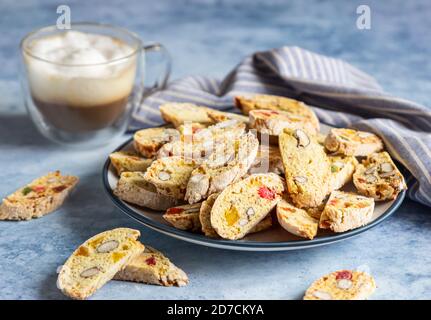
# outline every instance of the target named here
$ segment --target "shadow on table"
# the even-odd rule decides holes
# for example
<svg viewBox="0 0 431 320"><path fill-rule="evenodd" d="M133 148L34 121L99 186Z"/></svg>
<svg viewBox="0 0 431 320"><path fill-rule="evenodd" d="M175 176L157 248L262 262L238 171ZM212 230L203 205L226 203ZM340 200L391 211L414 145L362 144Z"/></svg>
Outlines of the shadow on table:
<svg viewBox="0 0 431 320"><path fill-rule="evenodd" d="M32 122L26 114L12 115L4 115L0 114L0 135L2 138L0 141L0 145L7 146L29 146L33 145L42 146L53 146L54 144L40 134Z"/></svg>

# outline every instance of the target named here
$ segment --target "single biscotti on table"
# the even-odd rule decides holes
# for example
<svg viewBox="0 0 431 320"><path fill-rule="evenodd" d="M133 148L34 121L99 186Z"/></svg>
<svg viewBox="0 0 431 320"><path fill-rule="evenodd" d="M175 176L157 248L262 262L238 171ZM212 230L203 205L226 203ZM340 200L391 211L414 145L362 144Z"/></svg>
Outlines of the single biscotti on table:
<svg viewBox="0 0 431 320"><path fill-rule="evenodd" d="M330 229L335 232L343 232L363 226L369 223L372 219L374 208L374 199L347 192L339 191L333 191L328 200L321 215L319 226L324 229Z"/></svg>
<svg viewBox="0 0 431 320"><path fill-rule="evenodd" d="M250 96L236 96L234 99L235 104L245 115L249 115L250 111L255 110L262 109L289 112L293 115L297 115L302 116L308 119L319 132L319 121L316 115L309 106L302 102L292 99L284 97L272 95L252 95Z"/></svg>
<svg viewBox="0 0 431 320"><path fill-rule="evenodd" d="M281 195L284 190L284 182L282 178L277 175L272 173L266 174L254 174L227 187L216 199L211 211L211 225L222 238L234 240L242 238L245 235L262 220L276 205L281 198Z"/></svg>
<svg viewBox="0 0 431 320"><path fill-rule="evenodd" d="M158 193L181 200L185 199L184 198L188 181L193 170L197 167L197 163L191 159L185 159L178 156L168 157L155 160L144 174L144 179L148 182L154 185Z"/></svg>
<svg viewBox="0 0 431 320"><path fill-rule="evenodd" d="M330 192L330 176L331 178L330 163L328 157L324 151L323 147L317 142L314 136L309 135L302 130L297 130L291 131L286 129L279 137L279 145L285 170L287 189L290 197L294 205L300 208L315 207L319 206Z"/></svg>
<svg viewBox="0 0 431 320"><path fill-rule="evenodd" d="M177 128L185 122L195 122L204 124L208 125L213 123L213 120L208 116L207 111L211 111L214 110L207 107L200 106L190 103L167 103L160 106L160 110L162 118L167 122L173 124Z"/></svg>
<svg viewBox="0 0 431 320"><path fill-rule="evenodd" d="M345 270L340 270L324 276L315 281L307 290L304 297L304 300L364 300L370 297L376 289L376 285L372 276L364 272Z"/></svg>
<svg viewBox="0 0 431 320"><path fill-rule="evenodd" d="M189 204L170 208L163 214L163 218L173 226L178 229L183 230L191 231L193 232L197 232L201 230L201 225L199 217L200 207L201 209L201 203L197 203L195 204Z"/></svg>
<svg viewBox="0 0 431 320"><path fill-rule="evenodd" d="M274 146L261 144L259 147L255 160L249 170L249 174L262 173L274 173L280 175L284 175L284 166L282 161L281 154L279 148Z"/></svg>
<svg viewBox="0 0 431 320"><path fill-rule="evenodd" d="M160 252L146 245L144 252L139 255L126 264L125 268L117 273L113 279L116 280L138 282L149 284L165 286L183 286L187 285L189 280L185 272L176 266L164 255Z"/></svg>
<svg viewBox="0 0 431 320"><path fill-rule="evenodd" d="M61 206L71 191L79 181L78 177L72 176L62 176L59 171L55 171L32 181L27 185L4 198L0 206L0 220L28 220L34 218L38 218L56 210Z"/></svg>
<svg viewBox="0 0 431 320"><path fill-rule="evenodd" d="M358 163L357 158L350 156L329 156L330 163L331 167L331 171L330 188L331 191L339 189L352 180L352 177Z"/></svg>
<svg viewBox="0 0 431 320"><path fill-rule="evenodd" d="M137 240L140 236L140 232L136 230L127 228L118 228L112 230L103 232L89 239L77 248L62 267L58 277L57 284L58 288L66 295L74 299L84 299L89 297L97 290L114 277L116 273L123 269L127 263L136 257L144 251L144 246Z"/></svg>
<svg viewBox="0 0 431 320"><path fill-rule="evenodd" d="M174 141L179 140L180 134L178 130L171 128L158 127L160 128L152 128L144 129L137 131L134 135L134 146L135 150L147 158L151 158L155 156L158 150L166 143Z"/></svg>
<svg viewBox="0 0 431 320"><path fill-rule="evenodd" d="M332 153L349 156L367 156L372 153L382 151L384 146L382 140L376 135L372 133L343 128L335 128L331 129L325 140L324 144L327 150Z"/></svg>
<svg viewBox="0 0 431 320"><path fill-rule="evenodd" d="M192 159L200 163L206 161L216 149L223 145L230 144L244 134L246 128L245 124L236 120L228 120L208 127L193 131L193 123L185 124L182 130L184 132L179 141L165 144L158 152L157 157L162 158L175 156L179 156Z"/></svg>
<svg viewBox="0 0 431 320"><path fill-rule="evenodd" d="M165 210L171 207L178 205L180 201L174 198L158 193L155 187L144 179L144 174L140 172L123 172L121 175L114 192L115 195L124 201L155 210Z"/></svg>
<svg viewBox="0 0 431 320"><path fill-rule="evenodd" d="M373 198L377 201L392 200L396 198L401 191L407 188L404 178L396 166L387 152L378 153L372 154L365 159L357 168L353 176L353 181L355 186L360 194Z"/></svg>
<svg viewBox="0 0 431 320"><path fill-rule="evenodd" d="M124 172L145 172L147 168L151 165L153 159L145 158L138 156L138 154L133 152L120 151L114 152L109 155L112 164L116 170L117 174L120 175Z"/></svg>
<svg viewBox="0 0 431 320"><path fill-rule="evenodd" d="M210 158L193 171L188 182L185 200L191 203L196 203L206 198L210 195L221 191L231 184L242 178L248 171L255 159L259 147L259 143L256 137L251 133L247 133L236 140L228 143L226 147L220 148L210 156Z"/></svg>
<svg viewBox="0 0 431 320"><path fill-rule="evenodd" d="M212 238L218 238L220 237L214 229L211 224L211 211L215 201L219 194L212 194L203 202L200 209L199 218L201 225L202 231L204 235ZM272 226L272 218L270 214L269 214L248 232L250 234L262 231L268 229Z"/></svg>
<svg viewBox="0 0 431 320"><path fill-rule="evenodd" d="M319 126L316 127L314 123L307 118L303 116L293 114L288 112L273 110L251 110L249 114L249 123L250 127L256 129L259 133L277 136L280 135L285 128L293 130L297 129L301 129L310 134L315 134L319 131Z"/></svg>
<svg viewBox="0 0 431 320"><path fill-rule="evenodd" d="M297 208L283 199L277 205L276 212L278 221L283 228L290 233L303 238L313 239L317 235L319 221L311 216L304 209Z"/></svg>

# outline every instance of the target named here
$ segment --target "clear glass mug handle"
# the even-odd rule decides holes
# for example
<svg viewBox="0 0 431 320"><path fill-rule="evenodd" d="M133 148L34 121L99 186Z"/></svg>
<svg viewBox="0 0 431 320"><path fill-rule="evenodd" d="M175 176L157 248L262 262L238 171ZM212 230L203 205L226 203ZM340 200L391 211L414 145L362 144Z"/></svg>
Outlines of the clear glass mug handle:
<svg viewBox="0 0 431 320"><path fill-rule="evenodd" d="M145 53L152 52L157 53L155 52L161 53L164 65L164 70L158 78L157 77L152 86L146 87L143 94L143 98L147 96L153 92L157 90L164 89L166 86L170 76L172 63L170 54L164 46L160 43L154 42L155 43L150 43L143 46L142 49Z"/></svg>

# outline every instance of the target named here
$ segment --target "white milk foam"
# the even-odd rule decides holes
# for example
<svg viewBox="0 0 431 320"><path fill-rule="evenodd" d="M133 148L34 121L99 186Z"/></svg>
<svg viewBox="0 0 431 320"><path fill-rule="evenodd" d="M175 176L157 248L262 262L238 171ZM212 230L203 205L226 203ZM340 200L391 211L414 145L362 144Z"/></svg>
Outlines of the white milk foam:
<svg viewBox="0 0 431 320"><path fill-rule="evenodd" d="M37 39L28 44L27 49L32 55L51 62L42 61L25 54L30 88L33 96L42 101L53 103L63 103L78 107L89 107L119 100L129 95L132 89L136 70L136 54L129 58L111 62L110 61L126 57L134 52L135 48L118 39L103 35L71 31L60 34Z"/></svg>

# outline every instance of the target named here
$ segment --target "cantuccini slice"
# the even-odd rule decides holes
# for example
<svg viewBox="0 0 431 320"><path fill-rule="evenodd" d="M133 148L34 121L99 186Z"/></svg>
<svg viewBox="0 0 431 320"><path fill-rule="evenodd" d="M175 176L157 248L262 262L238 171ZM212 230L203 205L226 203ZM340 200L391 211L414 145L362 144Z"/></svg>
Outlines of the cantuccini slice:
<svg viewBox="0 0 431 320"><path fill-rule="evenodd" d="M343 232L361 227L369 223L372 219L374 208L374 199L352 193L340 191L333 191L328 200L321 215L319 226L324 229L330 229L335 232Z"/></svg>
<svg viewBox="0 0 431 320"><path fill-rule="evenodd" d="M324 276L315 281L307 290L304 297L304 300L364 300L370 297L377 287L372 276L364 272L347 270L340 270Z"/></svg>
<svg viewBox="0 0 431 320"><path fill-rule="evenodd" d="M227 187L216 199L211 211L211 225L222 238L234 240L242 238L245 235L261 221L265 218L281 199L281 195L284 190L284 180L277 175L272 173L266 174L254 174Z"/></svg>
<svg viewBox="0 0 431 320"><path fill-rule="evenodd" d="M319 221L311 216L303 209L297 208L284 199L277 204L277 208L276 210L278 221L283 228L290 233L303 238L313 239L317 235Z"/></svg>
<svg viewBox="0 0 431 320"><path fill-rule="evenodd" d="M103 232L91 238L78 247L68 259L61 269L58 277L57 284L58 288L66 295L74 299L86 299L106 283L114 277L116 273L123 269L127 263L144 251L144 246L137 240L140 235L139 231L127 228L118 228L112 230Z"/></svg>
<svg viewBox="0 0 431 320"><path fill-rule="evenodd" d="M158 128L152 128L144 129L137 131L134 135L134 146L135 150L147 158L151 158L155 156L158 150L166 143L178 140L180 138L180 134L178 130L171 128L160 127Z"/></svg>
<svg viewBox="0 0 431 320"><path fill-rule="evenodd" d="M118 151L119 152L114 152L109 155L112 164L116 170L117 174L120 175L124 172L145 172L147 168L151 165L153 159L148 158L144 158L140 156L134 152Z"/></svg>
<svg viewBox="0 0 431 320"><path fill-rule="evenodd" d="M382 140L376 135L372 133L343 128L335 128L330 130L330 132L327 136L324 143L327 150L333 154L336 154L350 156L367 156L375 152L382 151L384 146Z"/></svg>
<svg viewBox="0 0 431 320"><path fill-rule="evenodd" d="M392 200L396 198L401 191L406 189L407 187L403 176L398 169L387 152L383 152L379 153L375 153L370 155L358 166L353 176L353 181L359 193L366 196L374 198L377 201Z"/></svg>
<svg viewBox="0 0 431 320"><path fill-rule="evenodd" d="M167 122L173 124L177 128L182 125L186 122L196 122L201 123L205 125L209 125L213 123L213 120L208 116L207 111L211 111L212 109L203 106L199 106L191 103L167 103L160 106L160 110L162 118Z"/></svg>
<svg viewBox="0 0 431 320"><path fill-rule="evenodd" d="M145 250L139 255L126 264L125 268L117 273L114 278L116 280L138 282L149 284L165 286L183 286L187 285L189 281L188 277L184 271L173 264L164 254L157 250L148 246L145 246Z"/></svg>
<svg viewBox="0 0 431 320"><path fill-rule="evenodd" d="M19 189L5 198L0 205L0 220L27 220L41 217L58 209L63 203L77 183L79 179L75 176L61 175L60 171L55 171L34 180L25 186Z"/></svg>
<svg viewBox="0 0 431 320"><path fill-rule="evenodd" d="M172 157L162 158L154 161L144 174L144 179L148 182L155 186L158 193L180 200L183 200L185 195L187 184L193 170L197 167L197 163L191 159L184 159L183 157L176 156Z"/></svg>
<svg viewBox="0 0 431 320"><path fill-rule="evenodd" d="M201 229L201 225L199 217L200 210L202 203L197 203L195 204L190 204L178 206L170 208L163 214L163 218L173 226L178 229L182 230L186 230L194 232L199 232Z"/></svg>
<svg viewBox="0 0 431 320"><path fill-rule="evenodd" d="M121 175L114 193L119 198L127 202L155 210L165 210L179 204L181 201L175 198L158 193L155 186L145 180L143 172L123 172Z"/></svg>
<svg viewBox="0 0 431 320"><path fill-rule="evenodd" d="M290 197L294 205L300 208L315 207L319 206L330 192L330 179L331 175L330 168L330 163L328 157L321 146L314 137L301 130L297 130L291 131L286 129L279 137L280 150L284 164L287 188Z"/></svg>
<svg viewBox="0 0 431 320"><path fill-rule="evenodd" d="M329 156L331 168L330 189L331 191L340 189L346 184L352 180L352 177L358 163L357 159L355 157L347 156Z"/></svg>

